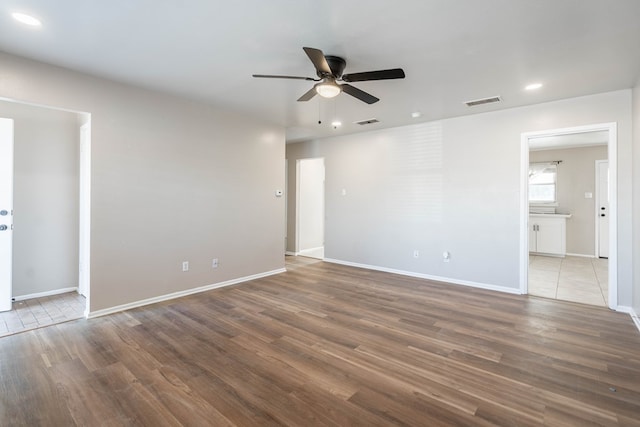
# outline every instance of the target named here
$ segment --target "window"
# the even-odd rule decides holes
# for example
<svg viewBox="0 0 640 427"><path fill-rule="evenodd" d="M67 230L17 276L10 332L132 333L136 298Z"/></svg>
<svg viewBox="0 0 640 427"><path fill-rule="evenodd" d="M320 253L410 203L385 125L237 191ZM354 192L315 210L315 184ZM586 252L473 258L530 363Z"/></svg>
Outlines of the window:
<svg viewBox="0 0 640 427"><path fill-rule="evenodd" d="M557 172L557 163L532 163L529 167L529 203L552 204L557 202L556 196Z"/></svg>

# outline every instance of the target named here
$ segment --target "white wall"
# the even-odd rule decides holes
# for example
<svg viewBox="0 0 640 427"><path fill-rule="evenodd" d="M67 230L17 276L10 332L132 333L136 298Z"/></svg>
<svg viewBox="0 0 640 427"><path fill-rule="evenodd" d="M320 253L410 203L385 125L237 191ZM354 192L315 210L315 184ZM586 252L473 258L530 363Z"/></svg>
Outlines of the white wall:
<svg viewBox="0 0 640 427"><path fill-rule="evenodd" d="M519 286L520 179L521 133L607 122L618 122L619 286L619 304L629 306L631 301L631 90L614 92L403 127L286 145L289 162L306 157L325 157L326 175L326 212L325 257L335 259L514 290ZM446 250L451 252L451 261L444 264L441 253ZM413 250L419 250L419 258L413 258ZM347 190L347 196L340 196L343 188Z"/></svg>
<svg viewBox="0 0 640 427"><path fill-rule="evenodd" d="M207 285L273 271L284 267L282 248L284 200L274 196L274 190L284 187L284 129L253 118L183 99L112 82L6 54L0 54L3 72L0 78L0 97L92 113L91 283L90 312ZM220 258L220 268L211 269L211 258ZM181 272L181 262L189 260L190 272Z"/></svg>
<svg viewBox="0 0 640 427"><path fill-rule="evenodd" d="M16 297L59 290L78 286L78 136L79 128L77 114L0 101L0 117L14 118L14 222L13 245L13 272L12 295Z"/></svg>
<svg viewBox="0 0 640 427"><path fill-rule="evenodd" d="M303 159L299 161L298 169L299 175L299 205L298 220L299 246L296 251L299 252L324 246L324 159Z"/></svg>

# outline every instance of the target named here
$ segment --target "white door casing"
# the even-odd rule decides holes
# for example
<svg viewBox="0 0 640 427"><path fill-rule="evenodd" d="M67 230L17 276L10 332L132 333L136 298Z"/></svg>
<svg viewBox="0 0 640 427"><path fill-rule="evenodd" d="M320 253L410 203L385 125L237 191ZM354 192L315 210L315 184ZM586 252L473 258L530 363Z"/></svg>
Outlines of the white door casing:
<svg viewBox="0 0 640 427"><path fill-rule="evenodd" d="M89 300L89 293L90 269L90 205L91 183L90 177L91 173L91 164L90 160L91 156L91 133L90 124L86 123L80 127L80 152L79 175L79 261L78 292Z"/></svg>
<svg viewBox="0 0 640 427"><path fill-rule="evenodd" d="M12 307L12 258L13 246L12 242L13 232L13 162L14 128L12 119L0 118L0 311L9 311Z"/></svg>

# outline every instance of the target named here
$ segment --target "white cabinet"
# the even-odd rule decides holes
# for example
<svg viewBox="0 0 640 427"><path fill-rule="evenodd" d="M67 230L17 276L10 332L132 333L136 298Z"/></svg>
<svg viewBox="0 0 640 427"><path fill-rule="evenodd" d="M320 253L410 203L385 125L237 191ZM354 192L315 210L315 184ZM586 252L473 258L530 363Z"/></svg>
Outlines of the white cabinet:
<svg viewBox="0 0 640 427"><path fill-rule="evenodd" d="M529 251L536 253L565 256L566 252L566 219L572 215L548 214L531 214L529 219Z"/></svg>

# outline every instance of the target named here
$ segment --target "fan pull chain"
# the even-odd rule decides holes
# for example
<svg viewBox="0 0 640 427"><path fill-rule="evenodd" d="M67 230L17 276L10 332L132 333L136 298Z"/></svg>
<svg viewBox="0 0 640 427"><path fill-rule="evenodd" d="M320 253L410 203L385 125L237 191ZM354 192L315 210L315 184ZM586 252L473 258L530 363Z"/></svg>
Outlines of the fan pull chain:
<svg viewBox="0 0 640 427"><path fill-rule="evenodd" d="M319 98L318 101L318 124L320 125L322 124L321 117L321 102Z"/></svg>

